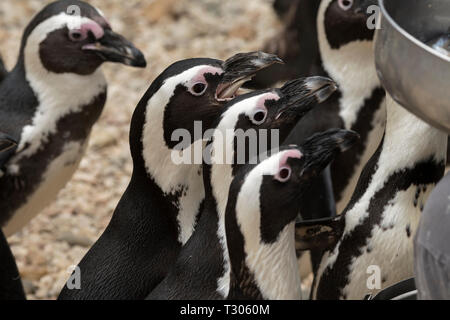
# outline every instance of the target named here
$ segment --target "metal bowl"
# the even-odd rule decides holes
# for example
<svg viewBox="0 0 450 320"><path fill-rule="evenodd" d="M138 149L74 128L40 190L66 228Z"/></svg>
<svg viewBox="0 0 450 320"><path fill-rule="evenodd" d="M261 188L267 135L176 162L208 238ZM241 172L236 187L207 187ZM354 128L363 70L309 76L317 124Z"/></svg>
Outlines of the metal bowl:
<svg viewBox="0 0 450 320"><path fill-rule="evenodd" d="M392 97L401 105L419 117L436 127L450 133L450 58L425 44L426 42L447 32L450 26L450 0L379 0L381 11L381 29L377 30L375 38L375 48L376 66L381 82Z"/></svg>

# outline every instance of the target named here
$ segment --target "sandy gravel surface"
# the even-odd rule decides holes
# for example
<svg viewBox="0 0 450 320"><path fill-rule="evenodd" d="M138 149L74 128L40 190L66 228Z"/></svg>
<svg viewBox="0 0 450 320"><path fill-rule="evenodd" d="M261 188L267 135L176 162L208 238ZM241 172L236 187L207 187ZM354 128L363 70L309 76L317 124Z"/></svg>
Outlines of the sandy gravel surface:
<svg viewBox="0 0 450 320"><path fill-rule="evenodd" d="M271 0L229 0L225 1L217 0L93 0L89 2L101 9L109 20L114 29L132 40L146 55L149 65L146 70L134 69L120 65L107 64L103 67L110 85L106 108L98 124L94 127L88 151L73 179L59 195L57 200L19 233L9 238L14 253L30 299L54 299L69 276L68 268L80 260L93 242L102 234L121 195L127 186L132 168L128 142L129 123L135 106L154 78L170 63L183 58L204 56L224 59L235 53L259 49L266 39L275 34L279 24L271 8ZM0 50L9 68L14 67L23 30L34 14L51 1L37 0L0 0Z"/></svg>

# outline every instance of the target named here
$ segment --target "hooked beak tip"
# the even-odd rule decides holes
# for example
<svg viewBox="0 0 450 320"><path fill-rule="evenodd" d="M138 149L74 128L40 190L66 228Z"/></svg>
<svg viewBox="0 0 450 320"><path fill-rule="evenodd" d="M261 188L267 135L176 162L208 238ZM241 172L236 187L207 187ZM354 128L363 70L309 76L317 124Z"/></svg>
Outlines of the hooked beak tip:
<svg viewBox="0 0 450 320"><path fill-rule="evenodd" d="M311 77L306 80L306 86L310 92L312 94L315 96L318 103L321 103L328 99L338 88L337 84L331 79L326 77Z"/></svg>

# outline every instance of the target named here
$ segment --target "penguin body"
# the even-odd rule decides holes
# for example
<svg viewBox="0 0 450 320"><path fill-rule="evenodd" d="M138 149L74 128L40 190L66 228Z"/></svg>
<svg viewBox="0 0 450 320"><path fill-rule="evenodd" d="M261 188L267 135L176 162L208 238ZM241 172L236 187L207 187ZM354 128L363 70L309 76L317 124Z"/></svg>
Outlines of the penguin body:
<svg viewBox="0 0 450 320"><path fill-rule="evenodd" d="M445 165L447 138L445 134L423 122L397 104L388 95L387 100L387 123L384 138L377 151L365 167L351 201L343 213L341 222L343 233L335 246L324 255L313 286L313 299L362 299L368 294L373 294L400 281L413 277L413 240L424 204L433 187L443 177ZM370 282L369 276L375 272L376 282Z"/></svg>
<svg viewBox="0 0 450 320"><path fill-rule="evenodd" d="M60 294L59 299L143 299L165 276L170 266L174 263L181 247L191 237L204 197L204 190L201 163L177 163L173 158L182 154L191 159L192 152L202 145L204 132L211 127L212 123L229 99L231 99L239 88L236 84L266 66L279 61L276 57L262 53L237 54L225 62L213 59L190 59L177 62L168 67L152 84L137 106L132 119L130 133L130 146L134 167L132 177L128 187L121 199L106 230L85 256L79 264L82 275L82 290L69 290L66 286ZM190 137L194 139L180 149L177 132L180 129L188 132ZM195 127L195 121L201 121L202 125L201 132L197 133Z"/></svg>
<svg viewBox="0 0 450 320"><path fill-rule="evenodd" d="M231 265L231 277L229 299L282 299L287 300L301 299L301 281L298 269L295 247L295 221L297 217L299 195L307 190L311 179L323 170L336 154L349 148L356 140L357 134L343 130L332 130L312 136L306 140L302 146L298 147L289 146L267 159L256 165L250 165L240 169L232 183L226 209L226 233Z"/></svg>
<svg viewBox="0 0 450 320"><path fill-rule="evenodd" d="M331 166L332 179L338 214L342 211L350 200L361 172L364 166L377 149L383 135L386 118L386 112L384 104L385 93L380 84L375 68L373 48L373 40L374 30L368 29L366 11L368 6L377 1L365 0L357 0L345 2L337 0L322 0L318 11L317 22L319 48L323 66L326 73L337 82L340 91L335 96L335 102L339 105L338 115L342 122L342 128L358 132L361 138L357 145L348 152L338 157Z"/></svg>
<svg viewBox="0 0 450 320"><path fill-rule="evenodd" d="M25 294L15 260L8 243L2 231L0 229L0 300L25 300ZM10 137L0 132L0 170L8 160L10 156L14 151L16 144Z"/></svg>
<svg viewBox="0 0 450 320"><path fill-rule="evenodd" d="M272 130L279 129L279 137L282 141L299 119L315 105L327 99L335 89L334 83L327 78L311 77L290 82L282 88L255 92L240 96L230 102L218 120L208 148L212 155L209 163L205 162L203 166L205 193L205 202L195 231L181 251L177 261L166 277L147 298L152 299L201 299L223 299L228 297L230 279L229 275L230 271L225 232L225 212L229 187L236 171L243 164L236 159L241 159L246 163L259 154L253 154L247 148L243 153L236 142L239 132L256 132L257 140L251 142L257 146L262 146L259 136L260 129ZM258 149L258 153L264 153L268 150ZM230 164L226 159L235 159ZM229 138L229 130L234 134ZM223 137L227 137L224 142Z"/></svg>
<svg viewBox="0 0 450 320"><path fill-rule="evenodd" d="M107 85L100 67L104 61L122 62L129 65L145 67L145 60L140 52L130 43L120 36L114 33L100 11L81 1L63 1L53 2L35 16L24 32L18 61L15 67L0 84L0 127L19 142L16 153L9 162L4 175L0 180L0 222L7 236L17 231L52 201L69 180L77 168L86 147L92 126L98 120L105 104ZM129 50L130 54L120 60L117 54L106 55L99 49L91 49L94 44L113 50ZM73 4L80 6L81 16L73 16L66 12L68 6Z"/></svg>

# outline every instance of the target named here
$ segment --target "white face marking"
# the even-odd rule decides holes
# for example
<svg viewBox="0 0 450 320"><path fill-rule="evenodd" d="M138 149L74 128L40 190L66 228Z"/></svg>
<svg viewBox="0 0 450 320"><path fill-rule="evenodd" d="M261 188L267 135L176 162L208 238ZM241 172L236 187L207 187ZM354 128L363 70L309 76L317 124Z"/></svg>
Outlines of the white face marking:
<svg viewBox="0 0 450 320"><path fill-rule="evenodd" d="M204 190L201 165L183 164L175 164L172 160L172 154L173 150L168 148L164 139L163 132L164 132L163 123L165 107L169 102L173 94L176 87L180 84L187 84L205 70L214 71L218 73L223 73L221 69L205 65L194 67L168 79L164 83L148 102L146 113L146 119L143 131L143 157L145 161L146 169L164 193L168 195L173 194L180 190L180 187L187 186L188 188L184 194L180 197L178 220L180 228L180 234L179 241L183 244L188 240L192 233L195 225L196 217L199 207L201 201L204 197ZM198 140L182 151L181 154L193 154L193 150L198 150L198 144L203 145L204 140Z"/></svg>
<svg viewBox="0 0 450 320"><path fill-rule="evenodd" d="M39 187L15 213L12 219L11 218L3 229L7 237L17 232L42 210L54 200L60 190L62 190L78 168L79 163L86 149L87 142L82 144L78 142L70 142L65 145L62 153L50 163L43 176L42 181Z"/></svg>
<svg viewBox="0 0 450 320"><path fill-rule="evenodd" d="M388 95L386 99L387 103L387 121L385 138L376 170L367 189L355 205L345 213L345 223L344 236L349 235L368 215L370 201L378 191L382 189L390 176L401 170L413 168L416 163L433 157L437 163L445 161L446 157L447 135L427 124L401 107ZM366 277L366 268L359 267L374 259L385 267L387 278L390 284L406 279L405 275L413 276L411 263L412 239L406 239L406 228L409 223L411 231L415 233L420 215L419 209L413 205L416 186L411 186L408 190L396 193L394 200L384 210L382 225L395 226L392 230L382 232L376 227L368 244L373 248L370 254L365 253L361 257L354 259L350 267L352 271L351 276L355 278L345 292L349 294L348 298L356 298L355 294L360 294L363 289L356 289L358 277ZM315 290L326 268L332 268L340 252L340 241L335 250L324 257L319 270ZM403 271L394 271L395 267L386 263L402 249L402 253L396 261ZM428 195L434 187L433 183L427 187L427 191L423 196L422 202L426 201ZM362 298L367 292L357 298ZM359 271L365 275L359 275Z"/></svg>
<svg viewBox="0 0 450 320"><path fill-rule="evenodd" d="M260 190L264 175L274 175L278 172L284 156L291 151L284 151L273 156L264 161L252 170L246 178L237 198L236 209L237 221L243 235L245 243L244 248L246 255L246 264L255 277L255 280L264 298L269 299L286 299L290 300L301 299L301 285L300 276L295 249L295 223L293 222L287 225L280 233L279 237L275 242L270 244L262 243L260 229L261 218L260 205Z"/></svg>
<svg viewBox="0 0 450 320"><path fill-rule="evenodd" d="M231 165L225 164L217 164L212 166L211 171L211 184L213 195L217 202L217 211L219 215L219 221L218 236L223 249L225 260L224 270L224 275L218 279L218 291L222 296L227 297L229 290L230 268L228 258L228 250L226 241L225 226L225 212L228 199L229 188L233 178ZM248 116L252 114L255 109L258 108L265 99L270 100L280 98L275 94L270 92L254 96L236 103L227 110L223 115L212 137L219 135L226 137L227 130L235 128L239 115L244 114ZM222 146L223 139L214 139L211 151L215 152L212 157L212 163L231 163L224 160L233 159L234 149L231 143ZM225 142L233 142L233 139L226 139Z"/></svg>

